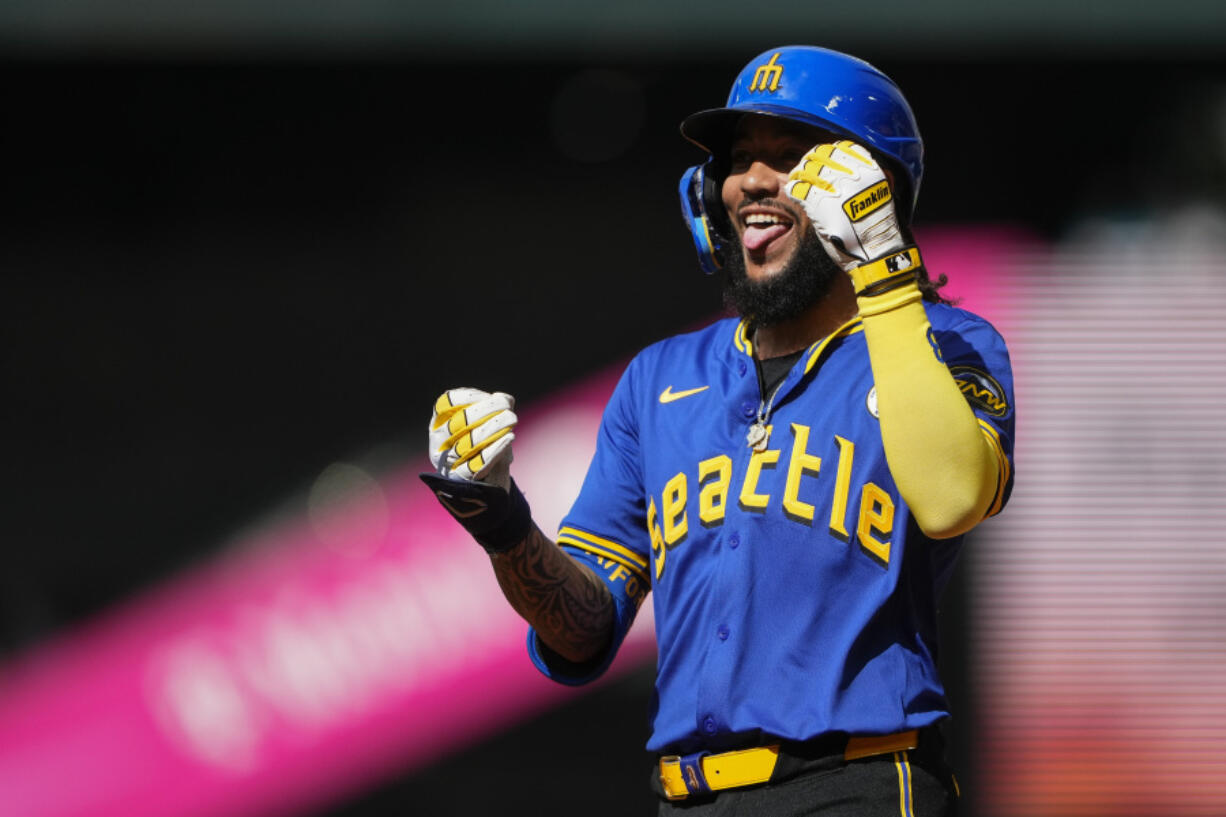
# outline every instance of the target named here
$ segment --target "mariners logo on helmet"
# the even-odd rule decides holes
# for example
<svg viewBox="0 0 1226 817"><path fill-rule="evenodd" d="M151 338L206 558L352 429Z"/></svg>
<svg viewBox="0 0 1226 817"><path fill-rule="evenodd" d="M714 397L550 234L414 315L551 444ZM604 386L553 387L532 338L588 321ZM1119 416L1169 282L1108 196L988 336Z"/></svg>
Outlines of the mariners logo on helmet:
<svg viewBox="0 0 1226 817"><path fill-rule="evenodd" d="M775 52L768 63L758 67L754 73L752 82L749 88L750 92L768 92L773 93L778 90L783 71L783 66L776 64L781 52Z"/></svg>

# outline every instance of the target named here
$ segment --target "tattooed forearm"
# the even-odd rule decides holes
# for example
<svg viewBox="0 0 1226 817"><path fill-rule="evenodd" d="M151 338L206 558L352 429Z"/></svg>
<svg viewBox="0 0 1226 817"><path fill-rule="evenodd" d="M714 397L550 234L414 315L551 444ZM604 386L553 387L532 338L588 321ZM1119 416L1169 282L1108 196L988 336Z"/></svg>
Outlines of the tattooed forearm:
<svg viewBox="0 0 1226 817"><path fill-rule="evenodd" d="M568 661L583 662L607 647L612 634L613 600L606 587L590 570L576 562L534 527L525 541L508 552L494 555L491 560L500 586L514 609L534 627L540 640Z"/></svg>

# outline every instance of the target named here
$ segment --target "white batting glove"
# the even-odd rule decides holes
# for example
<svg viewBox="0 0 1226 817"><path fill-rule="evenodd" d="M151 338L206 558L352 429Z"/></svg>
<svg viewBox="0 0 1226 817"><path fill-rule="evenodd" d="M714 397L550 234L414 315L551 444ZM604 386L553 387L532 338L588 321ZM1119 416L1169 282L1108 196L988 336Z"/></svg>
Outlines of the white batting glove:
<svg viewBox="0 0 1226 817"><path fill-rule="evenodd" d="M807 153L789 175L786 192L801 203L828 251L845 271L851 272L854 268L902 249L905 245L896 216L892 190L886 175L866 148L845 139L836 143L819 145Z"/></svg>
<svg viewBox="0 0 1226 817"><path fill-rule="evenodd" d="M488 393L474 388L456 388L446 392L436 400L429 428L429 450L431 462L439 476L452 480L485 482L509 490L510 481L509 468L513 458L511 447L518 418L513 411L514 398L502 392Z"/></svg>

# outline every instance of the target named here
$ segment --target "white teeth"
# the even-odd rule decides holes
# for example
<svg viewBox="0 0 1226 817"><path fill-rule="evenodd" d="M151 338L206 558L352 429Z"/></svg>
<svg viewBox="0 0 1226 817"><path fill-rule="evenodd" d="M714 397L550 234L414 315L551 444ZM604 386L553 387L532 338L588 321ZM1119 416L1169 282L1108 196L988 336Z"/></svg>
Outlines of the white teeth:
<svg viewBox="0 0 1226 817"><path fill-rule="evenodd" d="M760 226L776 224L782 224L786 223L783 219L777 216L768 214L757 213L746 216L745 220L746 226Z"/></svg>

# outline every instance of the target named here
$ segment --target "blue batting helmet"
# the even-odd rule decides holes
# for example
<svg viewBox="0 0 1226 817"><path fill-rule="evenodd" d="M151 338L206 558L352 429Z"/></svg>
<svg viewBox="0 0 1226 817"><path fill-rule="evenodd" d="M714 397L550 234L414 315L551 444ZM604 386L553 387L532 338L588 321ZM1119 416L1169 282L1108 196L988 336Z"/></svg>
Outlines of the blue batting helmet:
<svg viewBox="0 0 1226 817"><path fill-rule="evenodd" d="M901 220L908 224L917 198L923 170L923 145L912 111L898 87L883 73L863 60L836 51L810 46L787 46L766 51L750 62L735 79L725 107L700 111L686 118L681 125L681 135L711 154L706 163L689 169L683 174L679 188L684 218L693 235L703 269L710 274L722 265L722 254L729 242L719 187L734 127L739 119L747 113L775 116L819 127L862 144L895 172Z"/></svg>

